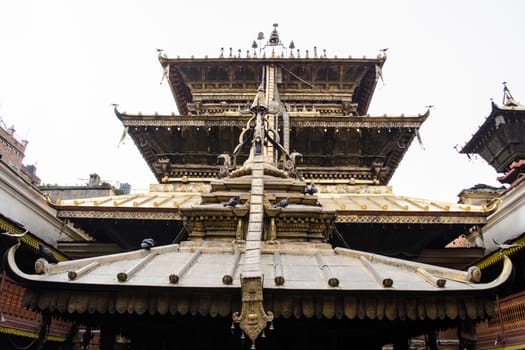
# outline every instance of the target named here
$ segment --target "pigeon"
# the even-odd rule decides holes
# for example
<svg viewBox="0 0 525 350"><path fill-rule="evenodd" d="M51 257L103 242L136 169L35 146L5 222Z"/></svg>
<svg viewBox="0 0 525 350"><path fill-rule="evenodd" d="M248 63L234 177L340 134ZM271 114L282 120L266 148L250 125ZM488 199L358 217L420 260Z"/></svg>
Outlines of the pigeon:
<svg viewBox="0 0 525 350"><path fill-rule="evenodd" d="M306 186L304 190L304 193L309 195L313 195L318 192L318 190L315 184L311 183L311 184Z"/></svg>
<svg viewBox="0 0 525 350"><path fill-rule="evenodd" d="M492 240L497 247L502 250L504 250L516 247L521 247L521 245L514 243L515 244L499 243L494 239L492 239Z"/></svg>
<svg viewBox="0 0 525 350"><path fill-rule="evenodd" d="M152 238L146 238L142 240L141 244L141 248L148 250L155 246L156 241Z"/></svg>
<svg viewBox="0 0 525 350"><path fill-rule="evenodd" d="M286 199L283 199L273 205L274 208L283 208L287 207L290 203L290 199L288 198L284 198Z"/></svg>
<svg viewBox="0 0 525 350"><path fill-rule="evenodd" d="M240 196L234 196L230 198L228 202L223 205L225 207L230 207L232 208L239 204L240 204Z"/></svg>
<svg viewBox="0 0 525 350"><path fill-rule="evenodd" d="M46 260L50 263L56 264L58 261L52 253L51 250L41 243L39 241L38 247L39 245L39 251L41 258L45 259Z"/></svg>

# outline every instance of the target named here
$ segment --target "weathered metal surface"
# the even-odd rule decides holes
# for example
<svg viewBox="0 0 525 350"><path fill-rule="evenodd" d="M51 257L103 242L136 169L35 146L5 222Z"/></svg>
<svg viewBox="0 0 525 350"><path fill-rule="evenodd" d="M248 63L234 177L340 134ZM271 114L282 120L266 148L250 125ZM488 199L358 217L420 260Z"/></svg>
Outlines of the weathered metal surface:
<svg viewBox="0 0 525 350"><path fill-rule="evenodd" d="M295 290L330 290L334 288L327 283L326 274L322 272L328 267L333 276L337 276L339 283L336 291L352 291L367 290L371 292L379 292L386 289L362 266L361 259L365 258L374 263L374 268L378 273L390 275L396 281L395 290L407 292L470 291L490 289L496 286L509 273L506 269L500 278L490 283L474 283L468 281L468 274L462 271L437 267L399 259L383 257L369 253L338 248L333 252L328 244L301 243L277 244L261 243L261 270L265 278L264 289ZM169 274L180 273L178 285L187 288L238 288L240 284L239 275L245 264L250 264L251 258L246 259L246 245L241 244L234 248L231 243L223 242L201 245L196 242L187 242L181 245L153 247L149 253L145 250L115 254L110 256L75 260L50 265L48 273L43 275L30 275L17 271L25 280L36 282L43 281L67 285L89 286L102 288L110 286L130 288L144 286L161 289L170 287ZM222 279L226 267L233 268L232 260L234 249L239 249L239 258L237 267L232 275L232 285L224 285ZM445 288L430 284L423 278L417 272L421 267L446 281ZM68 276L69 271L89 266L95 261L99 262L97 268L88 271L74 280L70 280ZM127 271L137 266L140 261L141 267L128 279L119 282L116 276L119 271ZM274 280L277 265L286 273L286 282L280 285ZM447 301L446 314L453 318L458 311L457 306ZM277 252L280 257L280 264L275 264L274 256ZM146 256L156 256L144 262ZM476 312L478 307L474 305L471 312ZM322 256L322 264L320 265L318 256Z"/></svg>

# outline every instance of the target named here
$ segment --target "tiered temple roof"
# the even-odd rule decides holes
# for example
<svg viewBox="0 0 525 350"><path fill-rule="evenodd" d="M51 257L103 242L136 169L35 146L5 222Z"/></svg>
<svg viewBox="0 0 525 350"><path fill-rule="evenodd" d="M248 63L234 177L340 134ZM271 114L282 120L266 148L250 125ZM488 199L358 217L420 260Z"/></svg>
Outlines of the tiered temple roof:
<svg viewBox="0 0 525 350"><path fill-rule="evenodd" d="M499 173L504 173L497 179L503 183L512 184L522 174L525 169L525 107L514 100L507 87L505 85L503 105L498 105L492 101L492 111L476 132L463 148L460 153L473 154L478 154L491 166Z"/></svg>
<svg viewBox="0 0 525 350"><path fill-rule="evenodd" d="M337 322L334 333L342 343L350 336L354 344L381 346L388 342L441 328L470 325L493 314L493 291L509 278L511 267L507 261L500 276L491 282L481 283L478 267L463 271L381 256L356 249L387 251L392 255L410 255L432 245L442 247L464 230L482 225L495 206L476 207L395 196L385 185L426 116L386 118L364 117L385 56L370 60L285 57L273 54L281 45L275 28L268 44L272 54L258 58L221 57L217 59L160 59L182 116L132 116L116 111L161 183L145 194L54 202L60 216L80 224L98 240L116 242L127 248L139 246L143 237L154 238L160 246L152 247L151 240L142 241L142 249L54 264L42 259L35 261L35 272L17 266L15 246L9 252L9 266L13 274L31 288L24 301L28 307L89 322L104 322L103 332L117 331L107 318L117 316L119 325L140 344L148 344L159 336L168 338L190 322L211 322L218 314L232 321L231 331L251 340L253 348L275 324L282 330L269 343L286 344L289 333L308 328L325 337L321 323ZM225 339L223 318L205 330L214 339Z"/></svg>
<svg viewBox="0 0 525 350"><path fill-rule="evenodd" d="M276 128L285 149L302 153L302 158L297 169L305 179L318 182L337 180L387 184L422 124L428 116L428 111L422 115L370 116L366 113L386 58L384 51L375 58L332 58L316 54L302 56L286 49L282 54L271 53L267 55L256 51L247 53L246 57L222 54L219 58L169 58L161 53L159 59L177 105L179 114L166 115L150 114L131 114L115 110L159 182L170 183L183 179L208 180L218 176L217 156L234 148L250 117L249 106L268 66L275 70L275 83L278 87L278 93L270 103L275 108ZM238 161L244 161L248 155L241 151Z"/></svg>

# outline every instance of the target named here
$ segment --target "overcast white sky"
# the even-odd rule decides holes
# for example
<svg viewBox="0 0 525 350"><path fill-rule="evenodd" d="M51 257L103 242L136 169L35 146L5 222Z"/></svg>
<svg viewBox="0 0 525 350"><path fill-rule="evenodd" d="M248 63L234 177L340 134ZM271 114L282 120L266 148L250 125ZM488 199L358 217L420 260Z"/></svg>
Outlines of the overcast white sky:
<svg viewBox="0 0 525 350"><path fill-rule="evenodd" d="M221 47L247 50L260 30L268 37L274 22L278 22L281 39L287 44L291 39L301 51L315 47L327 50L328 56L375 57L380 49L389 47L388 56L383 72L385 84L379 83L369 110L371 115L424 114L426 105L436 105L421 129L424 150L415 141L408 151L391 183L396 194L455 202L460 191L479 183L499 186L495 171L482 160L471 160L453 150L455 145L463 146L490 112L490 98L501 104L502 82L506 81L515 99L525 103L525 20L525 1L483 1L479 0L401 1L239 1L109 1L5 0L0 3L0 116L8 126L14 125L18 135L28 140L25 164L37 163L37 173L45 184L84 184L90 173L96 173L109 182L129 182L134 190L145 191L155 179L130 139L117 148L123 127L113 113L110 103L120 103L120 111L150 113L176 113L176 107L167 84L159 85L162 73L155 48L163 48L169 57L218 56Z"/></svg>

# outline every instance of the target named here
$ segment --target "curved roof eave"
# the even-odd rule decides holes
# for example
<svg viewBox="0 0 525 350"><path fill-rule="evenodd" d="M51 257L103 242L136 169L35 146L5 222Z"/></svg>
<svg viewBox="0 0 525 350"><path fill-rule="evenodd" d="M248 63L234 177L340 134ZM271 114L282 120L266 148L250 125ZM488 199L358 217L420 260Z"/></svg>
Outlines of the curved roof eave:
<svg viewBox="0 0 525 350"><path fill-rule="evenodd" d="M263 272L266 276L264 290L277 289L281 291L319 291L338 294L351 292L390 293L466 293L491 290L505 282L511 274L512 264L509 258L505 256L503 269L497 278L487 283L475 283L479 278L474 270L467 272L343 248L331 249L329 245L309 244L286 244L278 246L267 244L262 249ZM156 247L92 258L81 259L50 264L39 258L34 267L42 274L29 274L22 271L16 263L15 255L18 245L13 246L8 252L7 261L10 270L23 284L35 286L52 286L60 288L82 288L88 290L125 288L129 291L134 288L165 291L175 287L185 289L223 289L240 288L239 272L230 276L230 283L225 282L226 271L242 270L243 258L246 247L234 247L230 244L214 245L190 242ZM282 282L277 281L277 271L281 271ZM337 278L337 286L330 282L329 278ZM279 259L274 258L279 253Z"/></svg>

